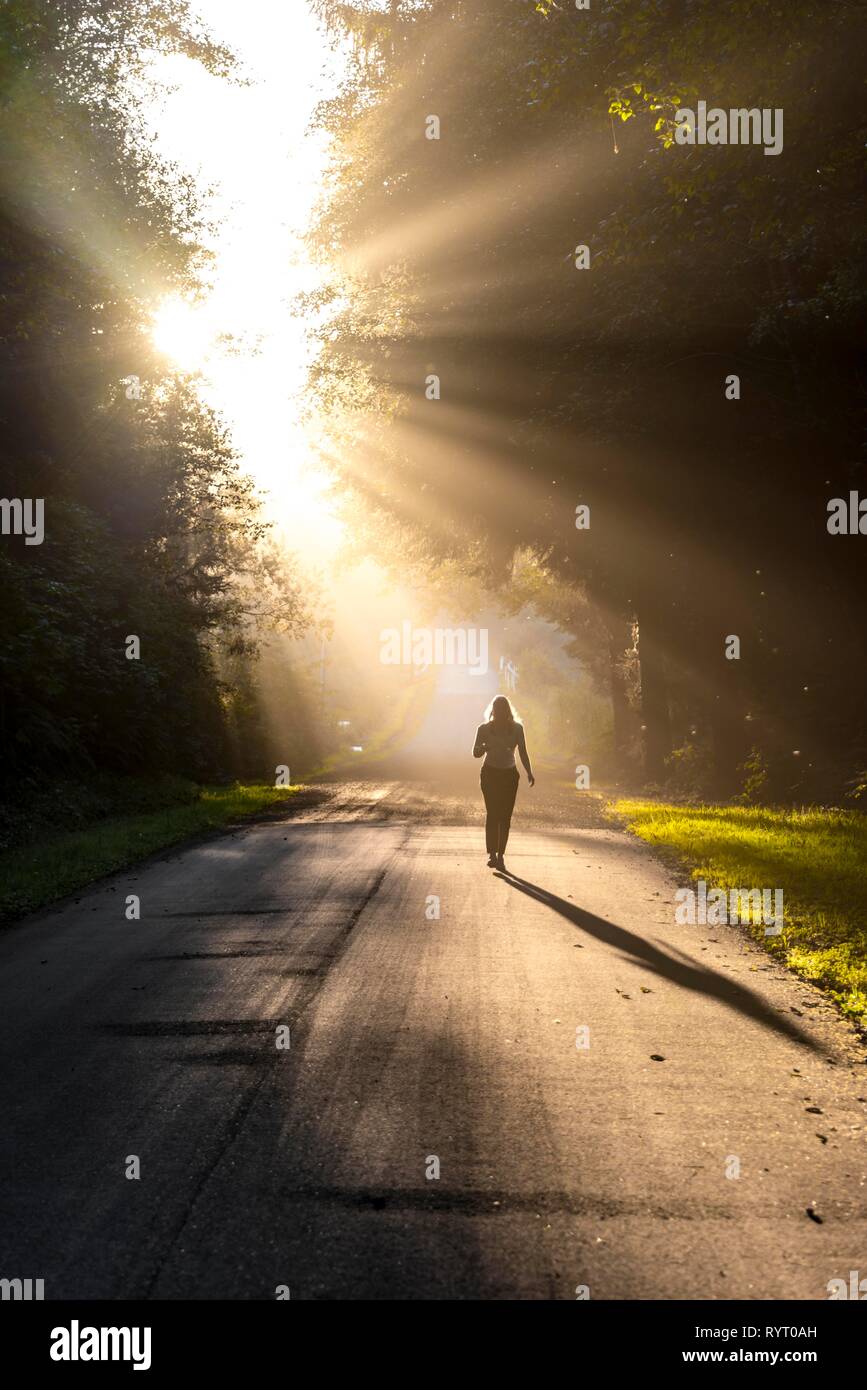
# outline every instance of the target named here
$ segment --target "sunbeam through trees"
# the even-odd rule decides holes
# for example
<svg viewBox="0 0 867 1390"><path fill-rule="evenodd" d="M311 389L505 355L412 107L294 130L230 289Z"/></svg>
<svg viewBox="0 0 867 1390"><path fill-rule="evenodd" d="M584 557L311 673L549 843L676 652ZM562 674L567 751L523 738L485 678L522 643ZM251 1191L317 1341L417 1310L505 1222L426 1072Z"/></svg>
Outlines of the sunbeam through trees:
<svg viewBox="0 0 867 1390"><path fill-rule="evenodd" d="M0 1299L7 1356L35 1369L101 1361L172 1376L280 1375L293 1334L320 1329L312 1303L580 1301L580 1349L614 1375L703 1363L804 1363L851 1374L854 1326L821 1303L867 1299L867 745L865 625L863 61L867 7L854 0L2 0L0 26Z"/></svg>

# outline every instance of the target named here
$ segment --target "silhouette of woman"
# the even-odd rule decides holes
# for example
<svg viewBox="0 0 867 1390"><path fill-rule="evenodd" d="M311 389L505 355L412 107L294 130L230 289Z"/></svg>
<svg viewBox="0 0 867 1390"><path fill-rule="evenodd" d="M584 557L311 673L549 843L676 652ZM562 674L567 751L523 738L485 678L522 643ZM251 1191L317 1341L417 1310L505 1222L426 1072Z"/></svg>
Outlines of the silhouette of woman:
<svg viewBox="0 0 867 1390"><path fill-rule="evenodd" d="M508 699L498 694L485 712L485 722L477 729L473 751L473 757L486 757L479 776L486 807L486 845L488 856L487 867L505 869L503 856L509 836L510 824L519 782L519 775L514 756L517 749L531 788L535 782L527 750L523 727Z"/></svg>

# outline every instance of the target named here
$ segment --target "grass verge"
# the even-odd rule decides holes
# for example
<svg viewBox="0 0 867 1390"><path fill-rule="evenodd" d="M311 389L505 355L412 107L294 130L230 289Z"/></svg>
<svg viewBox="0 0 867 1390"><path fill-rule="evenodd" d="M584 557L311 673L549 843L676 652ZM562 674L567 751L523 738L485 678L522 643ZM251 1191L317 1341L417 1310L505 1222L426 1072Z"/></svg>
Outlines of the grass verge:
<svg viewBox="0 0 867 1390"><path fill-rule="evenodd" d="M297 786L285 787L237 783L227 786L191 786L185 801L136 813L113 815L73 830L41 833L34 842L9 848L0 853L0 922L10 921L69 894L103 876L137 862L156 851L201 832L219 828L284 802L301 789Z"/></svg>
<svg viewBox="0 0 867 1390"><path fill-rule="evenodd" d="M754 924L745 928L797 974L827 989L848 1017L867 1030L867 814L822 808L795 810L708 805L686 806L631 799L615 801L609 806L638 836L690 870L692 880L705 879L709 888L782 888L785 924L780 937L765 937L762 925Z"/></svg>

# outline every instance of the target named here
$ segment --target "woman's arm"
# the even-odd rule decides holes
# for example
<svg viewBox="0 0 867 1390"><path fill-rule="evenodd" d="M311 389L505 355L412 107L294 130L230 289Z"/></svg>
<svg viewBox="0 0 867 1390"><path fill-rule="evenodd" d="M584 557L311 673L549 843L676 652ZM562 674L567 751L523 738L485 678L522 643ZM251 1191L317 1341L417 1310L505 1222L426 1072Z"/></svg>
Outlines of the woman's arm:
<svg viewBox="0 0 867 1390"><path fill-rule="evenodd" d="M518 750L521 761L527 774L528 781L530 786L534 786L535 780L529 758L523 727L519 725L517 730L518 736Z"/></svg>
<svg viewBox="0 0 867 1390"><path fill-rule="evenodd" d="M487 751L485 733L485 726L483 725L478 727L476 734L473 750L473 757L476 758L482 757Z"/></svg>

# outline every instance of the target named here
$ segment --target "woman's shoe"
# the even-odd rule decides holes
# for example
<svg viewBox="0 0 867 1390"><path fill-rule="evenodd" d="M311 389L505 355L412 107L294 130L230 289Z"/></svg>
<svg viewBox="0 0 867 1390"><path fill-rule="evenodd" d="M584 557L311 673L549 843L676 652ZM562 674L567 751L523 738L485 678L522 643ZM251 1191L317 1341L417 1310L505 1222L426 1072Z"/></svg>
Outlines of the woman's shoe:
<svg viewBox="0 0 867 1390"><path fill-rule="evenodd" d="M504 858L502 854L496 855L496 860L495 867L501 870L505 870Z"/></svg>
<svg viewBox="0 0 867 1390"><path fill-rule="evenodd" d="M492 868L498 867L497 857L494 853L490 853L487 862L487 867Z"/></svg>

